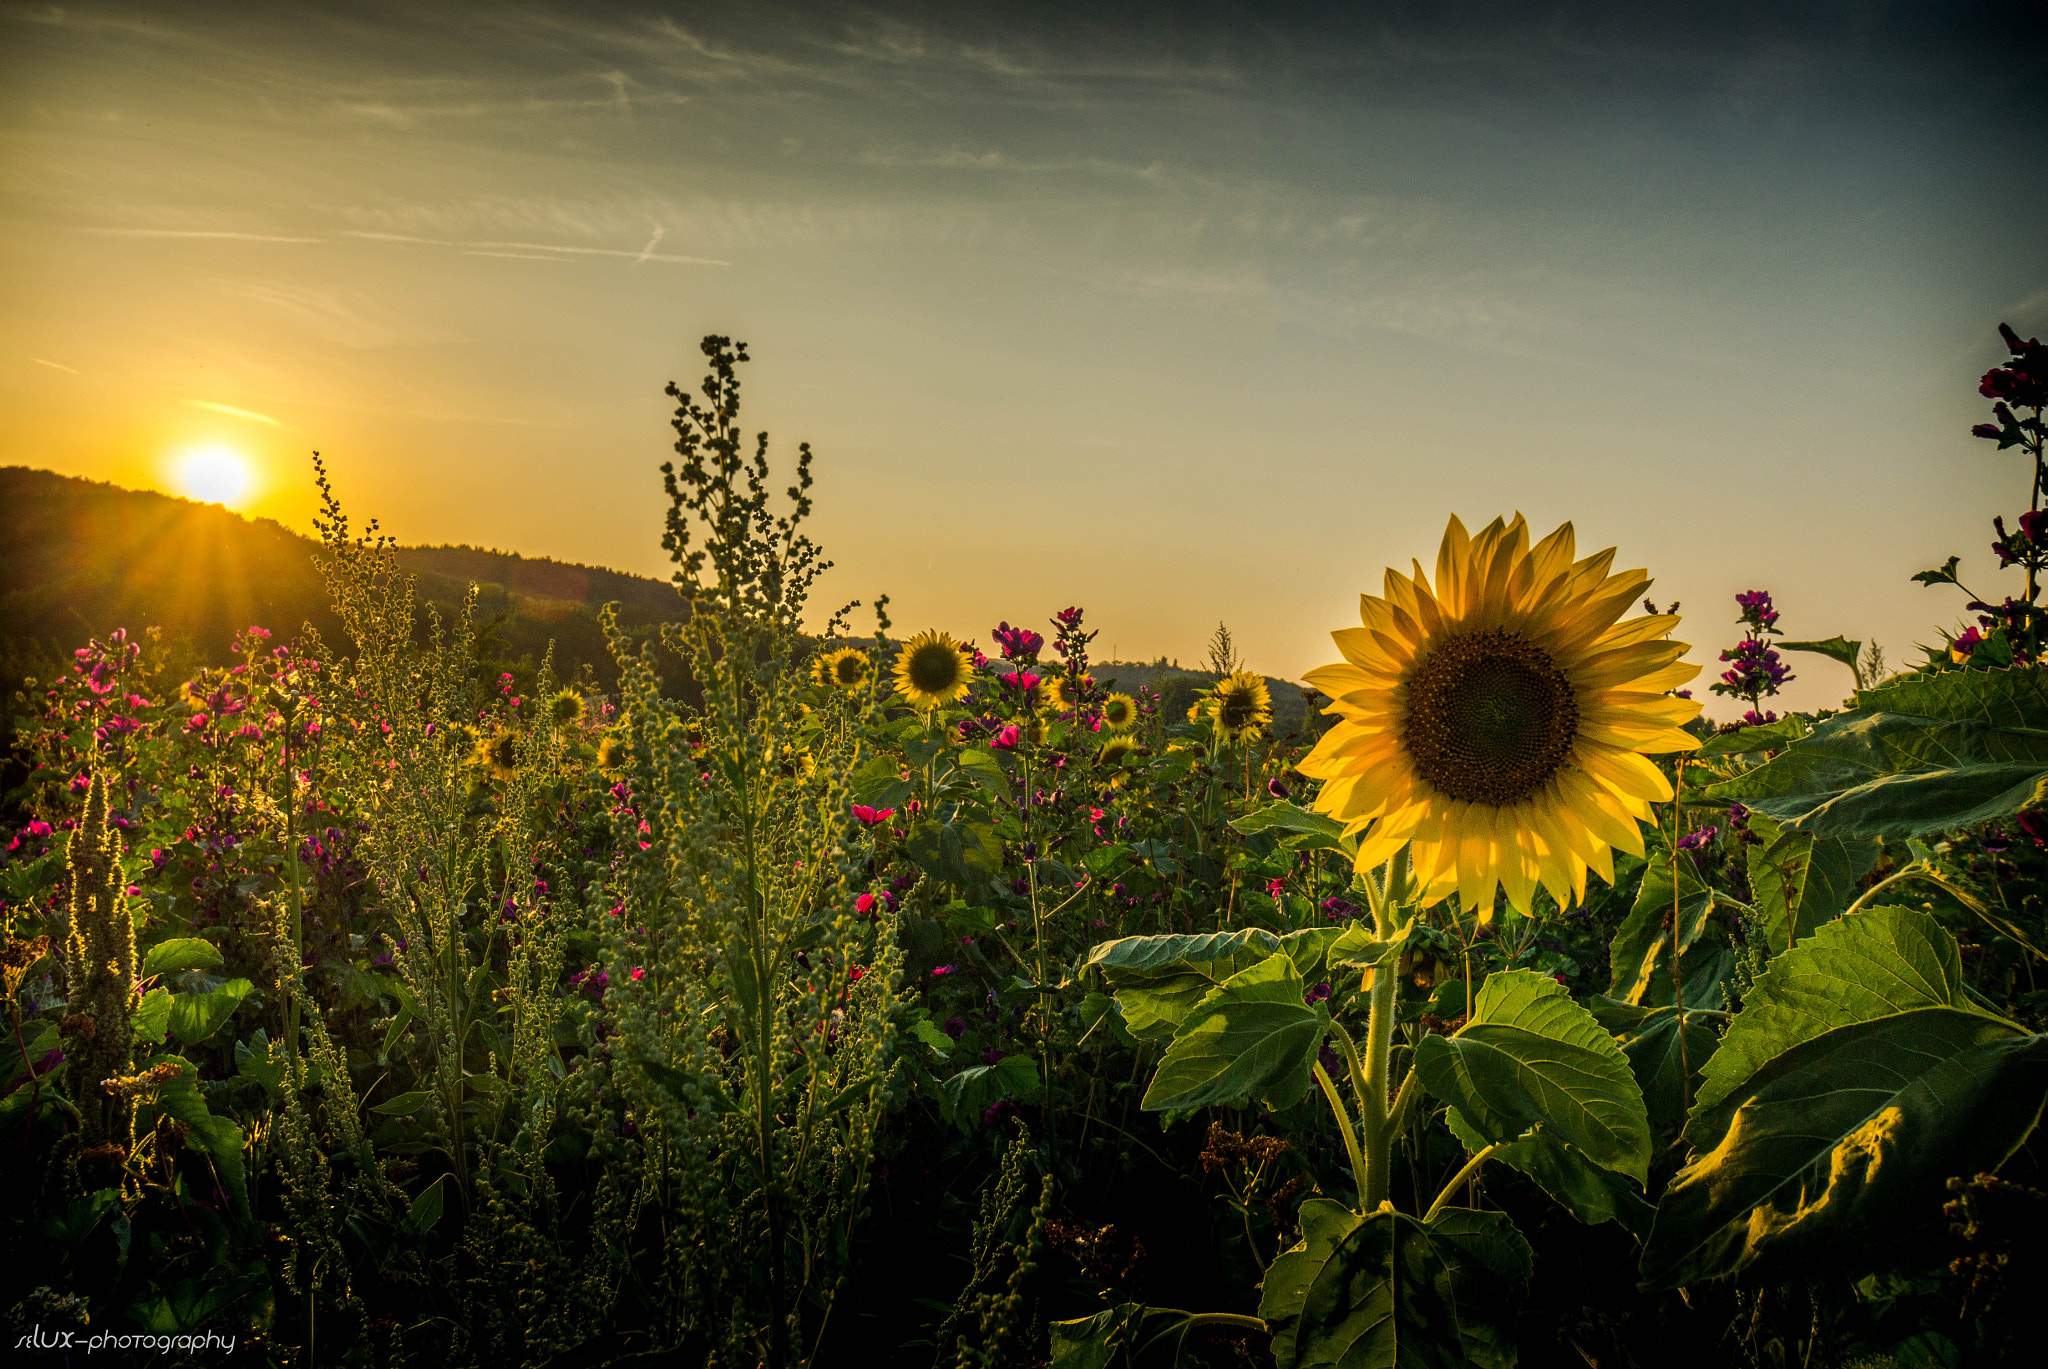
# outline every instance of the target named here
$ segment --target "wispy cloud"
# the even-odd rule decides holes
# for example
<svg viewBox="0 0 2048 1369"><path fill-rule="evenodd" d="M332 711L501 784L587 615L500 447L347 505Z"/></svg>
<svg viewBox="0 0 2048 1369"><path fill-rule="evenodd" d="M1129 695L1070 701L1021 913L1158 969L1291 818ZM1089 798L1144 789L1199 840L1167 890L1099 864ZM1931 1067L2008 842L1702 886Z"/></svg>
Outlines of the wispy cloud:
<svg viewBox="0 0 2048 1369"><path fill-rule="evenodd" d="M284 426L280 420L268 415L216 402L189 398L185 398L181 402L192 407L218 412L275 426Z"/></svg>
<svg viewBox="0 0 2048 1369"><path fill-rule="evenodd" d="M647 246L639 251L518 241L467 241L358 230L344 230L344 236L370 241L451 248L474 255L486 254L507 255L519 252L552 254L545 259L557 259L561 256L591 256L621 258L638 263L650 261L672 264L729 266L730 262L722 259L654 253L652 249L662 236L664 230L658 228Z"/></svg>
<svg viewBox="0 0 2048 1369"><path fill-rule="evenodd" d="M85 227L82 231L99 235L153 239L223 240L302 244L317 244L329 240L317 237L289 236L222 230L192 230L96 227Z"/></svg>
<svg viewBox="0 0 2048 1369"><path fill-rule="evenodd" d="M29 357L28 360L40 365L75 375L83 374L74 368L49 360L37 357Z"/></svg>

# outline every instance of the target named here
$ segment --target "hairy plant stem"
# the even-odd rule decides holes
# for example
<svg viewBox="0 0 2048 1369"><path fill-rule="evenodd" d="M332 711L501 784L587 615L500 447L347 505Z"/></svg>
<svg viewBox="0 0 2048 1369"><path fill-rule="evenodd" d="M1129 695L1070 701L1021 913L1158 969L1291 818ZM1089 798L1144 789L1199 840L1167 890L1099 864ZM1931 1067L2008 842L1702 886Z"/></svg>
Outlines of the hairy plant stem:
<svg viewBox="0 0 2048 1369"><path fill-rule="evenodd" d="M1423 1219L1425 1225L1431 1221L1459 1188L1469 1180L1503 1143L1494 1143L1475 1153L1444 1186L1427 1211Z"/></svg>

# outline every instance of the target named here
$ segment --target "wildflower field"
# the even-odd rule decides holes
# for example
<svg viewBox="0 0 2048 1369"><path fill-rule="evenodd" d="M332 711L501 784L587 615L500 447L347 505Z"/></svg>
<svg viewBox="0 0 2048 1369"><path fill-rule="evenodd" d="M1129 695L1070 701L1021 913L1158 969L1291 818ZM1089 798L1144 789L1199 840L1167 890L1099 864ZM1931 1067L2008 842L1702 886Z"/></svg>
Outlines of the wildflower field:
<svg viewBox="0 0 2048 1369"><path fill-rule="evenodd" d="M1793 638L1762 588L1682 621L1641 572L1517 516L1461 521L1363 596L1287 729L1268 681L1221 650L1197 697L1094 665L1083 608L995 604L985 639L892 630L884 600L831 613L813 604L809 447L781 474L739 418L741 345L705 338L706 380L677 399L667 536L688 618L635 634L606 619L618 679L482 665L475 611L424 612L386 539L354 528L323 471L320 563L341 637L274 622L240 632L231 661L183 670L143 622L86 643L17 693L0 866L8 1040L0 1101L9 1347L56 1361L92 1341L152 1362L320 1365L1144 1366L1952 1366L2030 1362L2048 1196L2034 1145L2048 1074L2048 670L2041 665L2047 348L2010 332L1977 434L2031 483L2021 514L1995 519L1999 564L2025 566L2025 593L1993 603L1932 568L1927 659L1892 668L1857 641ZM1841 710L1778 715L1771 698L1793 669L1832 658L1857 678ZM1705 691L1732 699L1740 722L1703 722Z"/></svg>

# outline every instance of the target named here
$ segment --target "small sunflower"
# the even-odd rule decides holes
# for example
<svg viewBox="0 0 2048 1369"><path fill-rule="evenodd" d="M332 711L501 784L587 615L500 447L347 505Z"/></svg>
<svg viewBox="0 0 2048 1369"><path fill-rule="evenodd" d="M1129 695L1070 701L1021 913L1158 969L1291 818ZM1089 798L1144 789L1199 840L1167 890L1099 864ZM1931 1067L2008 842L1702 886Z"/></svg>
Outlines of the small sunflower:
<svg viewBox="0 0 2048 1369"><path fill-rule="evenodd" d="M1062 712L1075 708L1079 701L1076 695L1076 683L1061 677L1043 680L1039 688L1043 706L1055 712Z"/></svg>
<svg viewBox="0 0 2048 1369"><path fill-rule="evenodd" d="M1120 692L1112 692L1102 701L1101 712L1104 725L1114 731L1121 731L1128 728L1136 721L1138 714L1136 703L1131 697Z"/></svg>
<svg viewBox="0 0 2048 1369"><path fill-rule="evenodd" d="M1214 688L1204 710L1213 719L1218 735L1227 740L1244 740L1258 735L1271 719L1270 695L1263 678L1251 671L1239 670L1224 677Z"/></svg>
<svg viewBox="0 0 2048 1369"><path fill-rule="evenodd" d="M898 656L894 672L896 686L913 707L924 710L935 709L964 695L972 682L974 672L971 660L958 642L945 632L930 629L910 639Z"/></svg>
<svg viewBox="0 0 2048 1369"><path fill-rule="evenodd" d="M628 756L628 748L624 740L617 736L606 736L597 747L597 766L602 770L612 771L622 768Z"/></svg>
<svg viewBox="0 0 2048 1369"><path fill-rule="evenodd" d="M550 699L548 706L549 717L557 727L568 727L581 719L585 710L585 702L582 695L573 688L563 688Z"/></svg>
<svg viewBox="0 0 2048 1369"><path fill-rule="evenodd" d="M1097 764L1102 768L1111 772L1107 781L1110 788L1120 788L1129 778L1123 764L1125 758L1138 752L1139 746L1137 740L1127 735L1112 735L1103 742L1096 755Z"/></svg>
<svg viewBox="0 0 2048 1369"><path fill-rule="evenodd" d="M816 659L813 669L813 679L819 685L844 691L853 691L867 682L871 673L871 663L866 653L858 648L847 647L835 650Z"/></svg>
<svg viewBox="0 0 2048 1369"><path fill-rule="evenodd" d="M1680 660L1688 645L1668 639L1679 618L1656 614L1618 621L1652 583L1640 569L1609 575L1613 549L1577 561L1569 522L1533 546L1520 515L1510 524L1497 519L1474 537L1454 516L1442 541L1433 588L1417 562L1412 577L1388 569L1384 597L1361 596L1362 624L1332 634L1345 661L1311 671L1306 680L1333 699L1323 711L1339 719L1297 769L1325 782L1315 806L1361 836L1355 868L1373 870L1406 846L1425 906L1457 891L1464 906L1490 918L1496 886L1525 914L1540 883L1562 907L1584 897L1587 869L1612 882L1612 848L1644 854L1639 824L1673 791L1647 754L1691 750L1699 743L1681 728L1701 711L1701 703L1669 695L1699 672Z"/></svg>
<svg viewBox="0 0 2048 1369"><path fill-rule="evenodd" d="M509 779L516 770L519 758L518 734L510 729L501 729L491 737L480 742L477 754L479 761L500 781Z"/></svg>

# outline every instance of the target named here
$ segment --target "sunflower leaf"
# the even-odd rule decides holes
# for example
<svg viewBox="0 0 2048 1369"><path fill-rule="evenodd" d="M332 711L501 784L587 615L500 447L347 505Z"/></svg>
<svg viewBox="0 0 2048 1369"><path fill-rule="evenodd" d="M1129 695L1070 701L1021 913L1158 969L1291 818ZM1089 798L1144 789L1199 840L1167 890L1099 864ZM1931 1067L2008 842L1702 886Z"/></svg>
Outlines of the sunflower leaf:
<svg viewBox="0 0 2048 1369"><path fill-rule="evenodd" d="M1905 908L1877 907L1826 924L1773 961L1751 987L1742 1008L1705 1067L1685 1134L1696 1150L1714 1146L1727 1127L1745 1082L1786 1051L1831 1030L1913 1010L1937 1007L1969 1009L1957 945L1930 915Z"/></svg>
<svg viewBox="0 0 2048 1369"><path fill-rule="evenodd" d="M1272 1350L1279 1369L1340 1365L1352 1369L1511 1369L1516 1360L1515 1319L1534 1266L1531 1249L1506 1215L1446 1207L1428 1224L1388 1207L1364 1217L1327 1198L1311 1198L1299 1208L1300 1241L1274 1259L1263 1283L1259 1313L1273 1333Z"/></svg>
<svg viewBox="0 0 2048 1369"><path fill-rule="evenodd" d="M1135 1303L1123 1303L1086 1318L1051 1323L1051 1369L1170 1369L1179 1363L1181 1345L1191 1324L1189 1314L1173 1309L1158 1309Z"/></svg>
<svg viewBox="0 0 2048 1369"><path fill-rule="evenodd" d="M2028 667L1922 676L1861 692L1856 709L1827 720L1764 765L1706 790L1714 798L1742 802L1797 829L1825 837L1901 840L1969 827L2048 803L2048 667Z"/></svg>
<svg viewBox="0 0 2048 1369"><path fill-rule="evenodd" d="M1140 1105L1146 1111L1182 1110L1255 1096L1277 1110L1299 1101L1308 1091L1315 1052L1324 1032L1324 1016L1304 1004L1304 983L1292 959L1281 950L1216 985L1192 1007L1177 1029Z"/></svg>
<svg viewBox="0 0 2048 1369"><path fill-rule="evenodd" d="M1882 851L1878 841L1834 836L1819 838L1808 832L1788 831L1776 820L1758 812L1749 818L1749 828L1760 842L1748 848L1747 868L1753 893L1752 904L1767 951L1780 953L1847 908Z"/></svg>
<svg viewBox="0 0 2048 1369"><path fill-rule="evenodd" d="M1579 1150L1538 1126L1531 1135L1495 1150L1491 1159L1522 1172L1586 1226L1614 1221L1639 1240L1646 1236L1656 1211L1635 1183L1614 1171L1594 1164ZM1450 1130L1467 1150L1475 1153L1489 1143L1465 1126L1454 1109L1445 1113Z"/></svg>
<svg viewBox="0 0 2048 1369"><path fill-rule="evenodd" d="M1620 1047L1587 1009L1573 1001L1557 981L1533 971L1515 970L1492 974L1477 997L1471 1020L1453 1036L1427 1035L1415 1048L1415 1066L1426 1089L1458 1112L1465 1127L1489 1143L1516 1141L1539 1123L1580 1150L1591 1162L1646 1182L1652 1138L1642 1092Z"/></svg>
<svg viewBox="0 0 2048 1369"><path fill-rule="evenodd" d="M1715 895L1694 873L1689 859L1681 857L1676 863L1677 888L1673 891L1674 863L1666 853L1646 866L1634 905L1617 932L1609 949L1611 976L1609 994L1632 1004L1651 1006L1674 1001L1675 991L1671 975L1672 934L1669 922L1676 906L1679 935L1679 960L1688 1006L1718 1008L1724 1000L1716 971L1722 948L1708 936Z"/></svg>
<svg viewBox="0 0 2048 1369"><path fill-rule="evenodd" d="M1748 1271L1760 1278L1812 1268L1893 1231L1907 1214L1932 1211L1948 1176L1996 1170L2033 1132L2048 1094L2048 1036L2024 1034L1988 1016L1947 1007L1927 1007L1834 1028L1777 1056L1721 1102L1729 1123L1715 1145L1681 1170L1663 1195L1641 1264L1645 1287L1659 1289Z"/></svg>
<svg viewBox="0 0 2048 1369"><path fill-rule="evenodd" d="M1341 849L1345 847L1344 824L1324 815L1283 800L1266 804L1231 822L1231 828L1248 835L1265 832L1276 833L1283 845L1292 849ZM1353 838L1348 847L1355 850L1356 842Z"/></svg>
<svg viewBox="0 0 2048 1369"><path fill-rule="evenodd" d="M1781 651L1798 651L1824 655L1856 671L1864 643L1837 636L1829 639L1805 641L1779 641L1773 644Z"/></svg>

